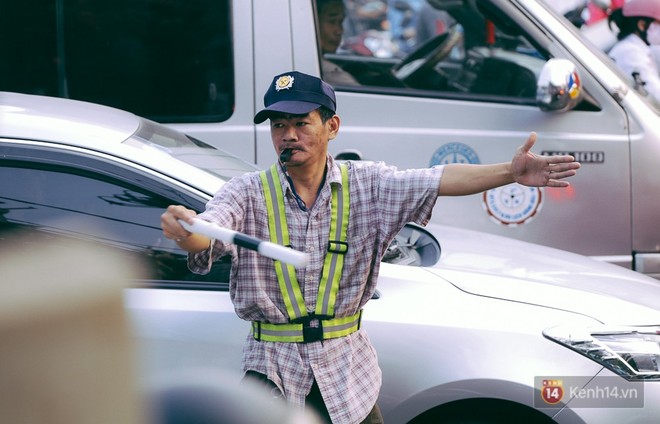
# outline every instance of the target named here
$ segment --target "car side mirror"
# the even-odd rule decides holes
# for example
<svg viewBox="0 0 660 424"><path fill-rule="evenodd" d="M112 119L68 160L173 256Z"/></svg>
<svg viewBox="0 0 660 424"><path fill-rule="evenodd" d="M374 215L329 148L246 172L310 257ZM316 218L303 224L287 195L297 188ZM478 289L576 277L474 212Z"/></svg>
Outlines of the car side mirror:
<svg viewBox="0 0 660 424"><path fill-rule="evenodd" d="M437 263L440 258L441 250L440 244L434 236L426 229L414 223L408 223L397 235L388 247L381 261L394 264L423 267L431 266Z"/></svg>
<svg viewBox="0 0 660 424"><path fill-rule="evenodd" d="M548 112L564 112L573 109L581 100L583 96L583 91L582 82L577 68L570 60L554 58L547 61L544 65L537 81L537 90L536 101L541 110Z"/></svg>

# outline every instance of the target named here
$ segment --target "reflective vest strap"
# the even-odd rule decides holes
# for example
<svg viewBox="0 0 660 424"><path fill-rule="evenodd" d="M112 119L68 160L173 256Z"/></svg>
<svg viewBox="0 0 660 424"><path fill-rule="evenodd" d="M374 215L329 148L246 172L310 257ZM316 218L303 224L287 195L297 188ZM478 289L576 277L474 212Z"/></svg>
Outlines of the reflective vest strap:
<svg viewBox="0 0 660 424"><path fill-rule="evenodd" d="M340 164L342 184L332 184L331 218L328 250L325 257L314 314L318 316L333 317L344 262L344 254L348 251L347 234L350 207L348 165ZM263 171L260 174L267 211L270 237L271 242L283 245L290 245L285 209L285 201L277 166L273 165L269 170ZM275 261L275 269L279 285L290 322L309 315L304 300L293 266Z"/></svg>
<svg viewBox="0 0 660 424"><path fill-rule="evenodd" d="M271 242L285 246L289 246L290 242L284 206L284 197L276 164L269 169L260 173L268 215L268 221L270 237ZM290 320L294 320L308 315L301 290L295 274L295 268L289 264L285 264L280 261L275 261L274 265L279 285L287 311Z"/></svg>
<svg viewBox="0 0 660 424"><path fill-rule="evenodd" d="M358 313L352 316L332 319L323 321L323 331L324 339L327 339L341 337L348 335L356 331L360 328L361 323L362 309Z"/></svg>
<svg viewBox="0 0 660 424"><path fill-rule="evenodd" d="M263 171L260 175L268 213L268 222L271 242L286 246L290 244L289 236L287 227L281 227L280 223L285 215L284 203L279 201L283 199L283 195L278 173L275 164L267 171Z"/></svg>
<svg viewBox="0 0 660 424"><path fill-rule="evenodd" d="M324 340L346 336L355 332L361 327L362 309L359 312L351 316L324 320L320 320L320 327L322 330L322 338L314 339L305 339L304 325L299 323L278 324L274 324L258 322L252 322L252 333L254 338L259 341L278 342L312 342L320 340Z"/></svg>
<svg viewBox="0 0 660 424"><path fill-rule="evenodd" d="M342 185L335 184L332 186L331 219L328 251L325 256L323 269L315 311L315 315L326 316L334 316L334 309L343 267L344 255L348 249L347 240L347 232L350 206L348 168L346 164L341 164Z"/></svg>
<svg viewBox="0 0 660 424"><path fill-rule="evenodd" d="M272 324L257 322L252 322L252 330L254 338L259 341L284 342L303 342L304 340L302 324Z"/></svg>

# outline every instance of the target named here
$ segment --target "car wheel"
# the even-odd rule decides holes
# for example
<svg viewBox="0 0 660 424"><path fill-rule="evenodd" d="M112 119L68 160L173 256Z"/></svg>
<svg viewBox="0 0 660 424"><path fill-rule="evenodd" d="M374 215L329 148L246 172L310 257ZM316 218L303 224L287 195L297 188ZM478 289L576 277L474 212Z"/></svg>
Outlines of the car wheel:
<svg viewBox="0 0 660 424"><path fill-rule="evenodd" d="M451 404L442 406L426 412L413 419L409 424L508 424L514 423L537 424L557 424L552 419L537 410L509 401L493 399L475 399L455 402Z"/></svg>

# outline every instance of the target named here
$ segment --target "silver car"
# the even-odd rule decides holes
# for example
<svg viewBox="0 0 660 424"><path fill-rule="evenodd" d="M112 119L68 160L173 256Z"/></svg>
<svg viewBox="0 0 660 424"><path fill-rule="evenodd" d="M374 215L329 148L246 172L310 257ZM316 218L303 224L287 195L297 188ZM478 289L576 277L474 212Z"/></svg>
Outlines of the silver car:
<svg viewBox="0 0 660 424"><path fill-rule="evenodd" d="M384 378L379 403L387 423L467 422L476 423L654 423L660 416L660 289L658 281L626 269L570 253L497 236L443 226L418 227L411 224L402 230L384 257L376 295L366 306L363 325L376 347ZM125 290L125 303L138 344L141 379L146 383L186 370L226 371L239 381L243 340L249 336L249 325L236 317L228 292L228 260L219 259L208 276L193 275L186 269L184 252L160 233L159 217L166 205L177 203L201 211L214 192L231 176L255 170L254 166L158 124L115 109L81 102L0 92L0 243L11 232L31 230L30 243L39 238L65 237L92 240L149 264L149 271Z"/></svg>

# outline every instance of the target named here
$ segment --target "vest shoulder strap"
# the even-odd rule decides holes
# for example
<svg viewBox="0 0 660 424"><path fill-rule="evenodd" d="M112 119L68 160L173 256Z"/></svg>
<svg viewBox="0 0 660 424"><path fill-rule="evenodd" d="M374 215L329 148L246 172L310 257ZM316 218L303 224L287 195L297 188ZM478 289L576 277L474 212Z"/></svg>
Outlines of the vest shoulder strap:
<svg viewBox="0 0 660 424"><path fill-rule="evenodd" d="M336 298L339 288L345 255L348 250L347 235L350 207L348 165L340 164L342 184L332 184L331 218L328 248L325 258L314 315L325 317L333 317ZM286 246L290 246L289 231L286 217L284 196L276 164L269 169L262 171L260 175L268 216L268 223L271 242ZM293 322L309 315L306 309L304 299L292 265L275 260L275 269L279 285L286 307L289 320Z"/></svg>

